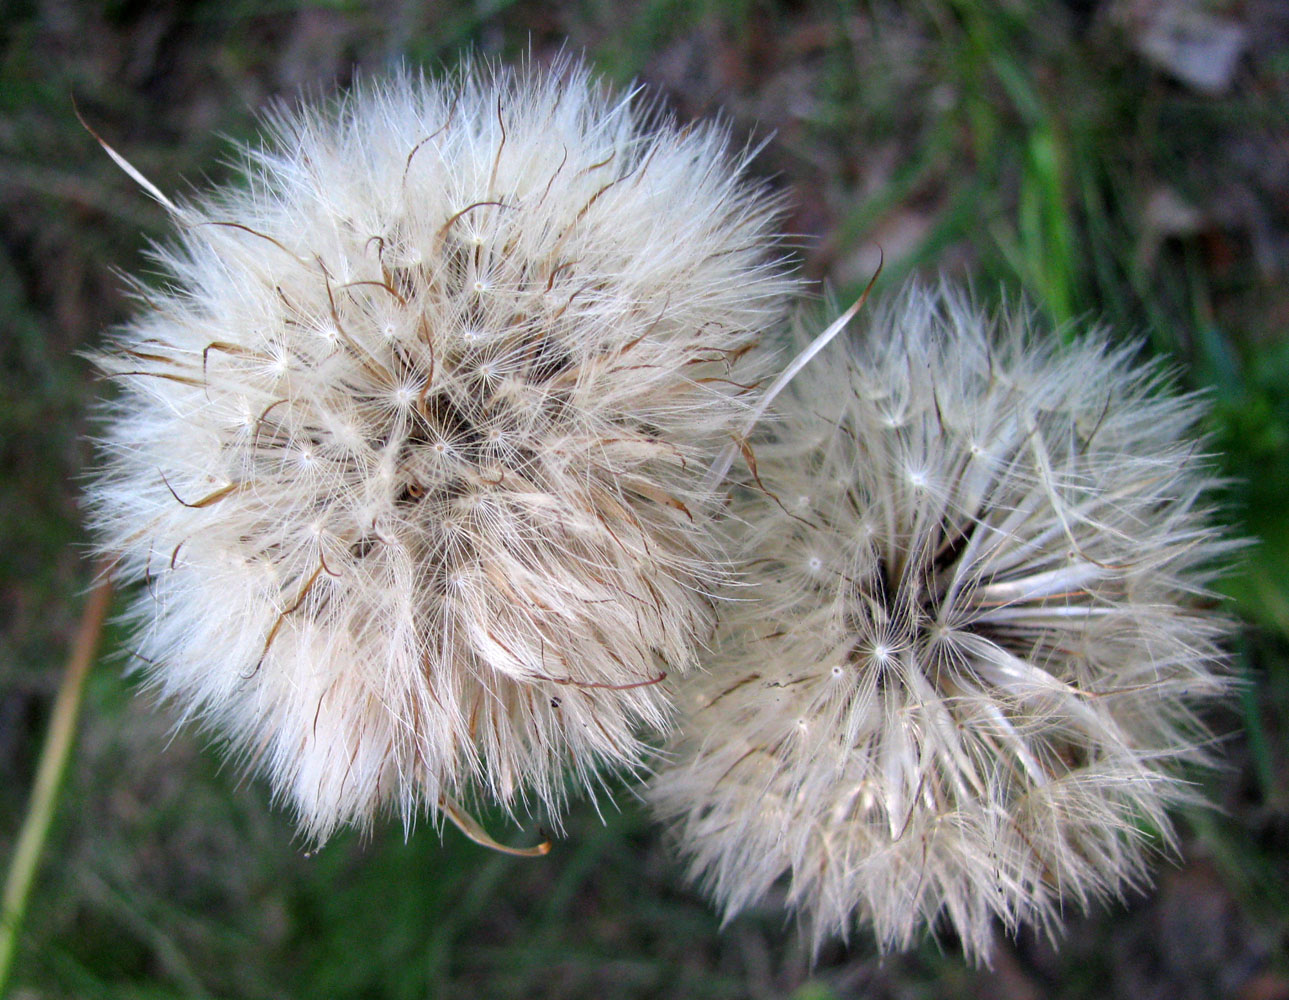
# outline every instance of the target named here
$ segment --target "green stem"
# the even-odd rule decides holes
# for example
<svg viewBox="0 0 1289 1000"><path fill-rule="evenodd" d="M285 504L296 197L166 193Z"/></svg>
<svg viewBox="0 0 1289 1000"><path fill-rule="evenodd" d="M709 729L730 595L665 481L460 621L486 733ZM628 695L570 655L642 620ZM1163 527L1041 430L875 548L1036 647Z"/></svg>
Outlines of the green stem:
<svg viewBox="0 0 1289 1000"><path fill-rule="evenodd" d="M52 712L27 810L9 868L0 907L0 997L4 996L32 886L55 811L59 790L74 738L86 677L94 660L111 598L111 585L108 572L103 568L85 606Z"/></svg>

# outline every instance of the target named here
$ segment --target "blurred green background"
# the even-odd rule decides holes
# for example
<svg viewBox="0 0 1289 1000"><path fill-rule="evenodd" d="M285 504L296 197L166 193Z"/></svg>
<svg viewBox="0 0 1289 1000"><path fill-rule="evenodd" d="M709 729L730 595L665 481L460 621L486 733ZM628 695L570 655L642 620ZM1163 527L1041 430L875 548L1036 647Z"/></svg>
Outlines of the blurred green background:
<svg viewBox="0 0 1289 1000"><path fill-rule="evenodd" d="M790 195L792 248L808 274L848 296L864 286L883 248L882 289L913 272L969 277L982 299L1024 294L1056 329L1100 320L1181 365L1185 383L1212 392L1212 430L1231 478L1226 516L1259 541L1225 583L1242 621L1234 668L1248 681L1239 699L1213 716L1228 770L1197 777L1221 809L1182 816L1183 856L1162 862L1154 888L1087 916L1071 911L1059 949L1033 936L1001 943L993 970L967 969L949 941L881 962L864 934L810 966L804 947L773 905L725 927L687 886L629 792L602 813L582 805L548 859L493 855L449 831L386 825L307 855L261 784L243 782L199 732L172 732L173 713L134 694L124 637L109 630L105 657L91 676L76 751L21 939L13 998L791 997L796 999L961 997L1289 998L1289 660L1289 5L1280 0L931 0L850 4L781 0L571 0L561 5L505 0L142 3L8 0L0 9L0 767L0 864L11 854L55 689L89 578L77 505L90 403L101 390L77 353L130 313L118 270L147 274L146 241L167 237L165 214L114 167L74 117L72 96L94 128L167 192L229 179L230 140L254 138L256 108L406 62L435 71L471 52L544 61L571 49L619 84L644 80L683 118L725 115L737 138L770 139L755 168Z"/></svg>

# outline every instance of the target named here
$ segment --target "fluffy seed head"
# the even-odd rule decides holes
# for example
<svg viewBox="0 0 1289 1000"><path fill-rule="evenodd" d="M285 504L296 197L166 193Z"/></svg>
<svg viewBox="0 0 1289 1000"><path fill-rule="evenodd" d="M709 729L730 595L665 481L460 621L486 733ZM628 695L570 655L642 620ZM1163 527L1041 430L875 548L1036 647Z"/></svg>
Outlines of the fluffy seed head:
<svg viewBox="0 0 1289 1000"><path fill-rule="evenodd" d="M710 672L686 682L673 752L650 791L659 815L674 824L692 869L730 916L759 900L786 874L787 903L804 918L816 946L858 923L871 925L883 949L904 948L939 918L954 929L969 957L988 958L994 916L1011 932L1024 921L1052 927L1062 900L1086 903L1144 879L1151 830L1170 842L1166 807L1187 795L1174 765L1202 754L1192 705L1223 690L1219 635L1206 585L1229 546L1210 525L1204 505L1214 483L1192 435L1200 409L1194 397L1169 396L1158 368L1135 366L1131 351L1092 335L1060 351L1034 336L1024 314L984 315L958 293L915 287L874 319L863 342L834 351L799 378L781 423L755 449L759 485L736 498L733 520L747 568L741 604L722 627Z"/></svg>
<svg viewBox="0 0 1289 1000"><path fill-rule="evenodd" d="M775 201L750 182L717 128L684 128L605 90L579 66L552 70L469 68L441 83L406 75L362 87L337 102L277 114L264 146L245 150L247 182L177 209L179 244L158 254L169 283L139 292L148 307L95 362L122 387L103 432L106 464L91 488L92 523L123 575L147 581L134 606L140 658L156 687L227 738L295 809L305 833L317 839L390 803L405 817L475 791L503 802L560 806L566 770L588 786L600 764L631 765L639 759L638 727L667 723L666 675L687 670L710 627L709 592L720 576L705 544L703 469L744 413L760 335L778 320L793 283L773 259Z"/></svg>

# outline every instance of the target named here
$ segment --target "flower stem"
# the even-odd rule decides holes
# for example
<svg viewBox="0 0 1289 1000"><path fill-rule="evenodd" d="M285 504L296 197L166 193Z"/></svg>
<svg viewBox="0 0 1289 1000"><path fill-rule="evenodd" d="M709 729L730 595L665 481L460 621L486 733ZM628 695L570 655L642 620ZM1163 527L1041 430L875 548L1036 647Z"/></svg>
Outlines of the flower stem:
<svg viewBox="0 0 1289 1000"><path fill-rule="evenodd" d="M101 568L84 609L53 709L26 814L9 867L0 908L0 998L4 995L31 889L55 810L60 786L70 754L87 674L94 660L111 598L111 585L108 571Z"/></svg>

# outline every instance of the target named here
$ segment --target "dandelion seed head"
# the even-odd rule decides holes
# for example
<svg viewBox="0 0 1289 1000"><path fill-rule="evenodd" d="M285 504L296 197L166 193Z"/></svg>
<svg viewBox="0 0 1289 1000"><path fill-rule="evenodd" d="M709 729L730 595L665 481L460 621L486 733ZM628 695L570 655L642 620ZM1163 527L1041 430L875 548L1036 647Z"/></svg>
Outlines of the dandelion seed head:
<svg viewBox="0 0 1289 1000"><path fill-rule="evenodd" d="M746 178L746 157L730 153L720 128L679 126L652 108L611 93L581 67L568 62L552 69L469 67L442 82L406 75L361 86L336 102L277 112L264 142L245 151L247 183L178 208L178 244L158 253L169 279L96 364L121 387L101 434L105 461L89 492L92 524L122 577L148 580L133 606L139 652L153 685L219 734L292 805L312 840L390 809L406 820L466 796L539 808L556 823L567 785L592 787L601 768L639 763L641 728L668 725L668 676L686 672L711 628L711 593L723 575L705 526L714 498L701 473L742 420L764 363L759 344L796 286L776 256L776 200Z"/></svg>
<svg viewBox="0 0 1289 1000"><path fill-rule="evenodd" d="M1167 808L1191 795L1176 765L1205 757L1197 708L1226 687L1219 644L1227 627L1206 588L1231 548L1208 517L1215 482L1195 432L1202 408L1194 397L1169 394L1166 376L1095 333L1061 350L1037 335L1026 313L985 314L953 289L913 287L873 319L867 335L803 372L782 405L782 418L754 444L759 478L734 498L730 525L748 567L705 674L685 681L680 724L649 794L658 815L672 825L692 871L730 916L764 898L779 881L815 945L867 925L885 950L907 947L928 928L951 929L970 958L988 959L996 919L1010 932L1027 923L1052 931L1063 903L1087 905L1147 879L1151 828L1172 844ZM801 573L802 553L829 553L821 573Z"/></svg>

